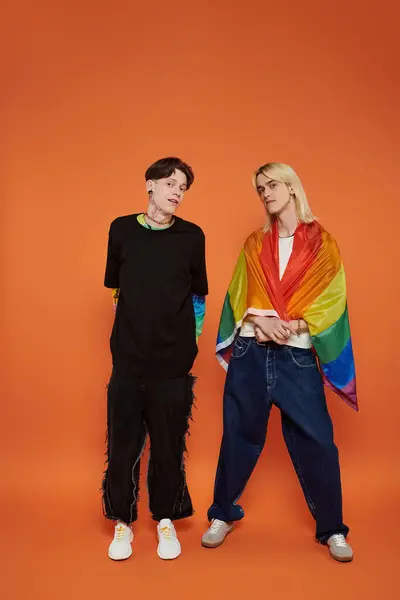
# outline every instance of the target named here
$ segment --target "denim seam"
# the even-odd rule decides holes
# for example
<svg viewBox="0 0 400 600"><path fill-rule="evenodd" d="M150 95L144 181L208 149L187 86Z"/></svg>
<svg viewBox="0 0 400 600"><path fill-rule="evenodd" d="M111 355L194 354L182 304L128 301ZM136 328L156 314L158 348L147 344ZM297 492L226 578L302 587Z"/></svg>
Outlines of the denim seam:
<svg viewBox="0 0 400 600"><path fill-rule="evenodd" d="M267 357L265 363L265 378L268 397L270 398L270 391L274 389L276 385L277 381L277 374L274 357L273 353L273 349L267 346ZM271 368L272 375L270 384L269 380L269 371ZM269 357L271 353L271 359Z"/></svg>
<svg viewBox="0 0 400 600"><path fill-rule="evenodd" d="M257 454L257 457L255 463L254 468L251 473L246 479L243 486L241 491L237 497L232 503L233 505L237 506L237 503L241 496L242 496L249 481L261 454L262 450L261 448Z"/></svg>
<svg viewBox="0 0 400 600"><path fill-rule="evenodd" d="M234 345L233 351L231 357L231 359L240 359L244 357L248 352L251 346L251 338L246 338L250 341L247 342L246 340L247 345L244 349L244 350L239 356L235 356L234 353L236 345L236 342L238 338L236 338Z"/></svg>
<svg viewBox="0 0 400 600"><path fill-rule="evenodd" d="M297 458L294 458L293 462L295 466L295 470L301 482L302 487L305 492L307 504L308 504L312 512L314 511L316 514L316 506L312 499L308 489L305 483ZM296 439L295 432L293 427L291 427L291 433L293 441L294 447L296 447Z"/></svg>
<svg viewBox="0 0 400 600"><path fill-rule="evenodd" d="M310 368L317 367L317 364L315 360L314 361L312 364L304 365L300 365L302 364L298 363L293 354L291 348L287 347L289 353L293 362L297 367L302 368Z"/></svg>
<svg viewBox="0 0 400 600"><path fill-rule="evenodd" d="M232 504L236 506L238 501L243 494L247 485L256 466L261 454L264 447L263 443L263 447L259 449L256 459L254 467L252 471L248 477L246 479L239 494L233 502ZM267 383L266 387L267 395L267 400L269 400L268 386L267 375L267 370L268 356L269 348L267 348L267 358L264 363L265 373L265 380ZM258 344L256 345L263 346L262 344ZM250 348L251 343L250 341L249 346Z"/></svg>

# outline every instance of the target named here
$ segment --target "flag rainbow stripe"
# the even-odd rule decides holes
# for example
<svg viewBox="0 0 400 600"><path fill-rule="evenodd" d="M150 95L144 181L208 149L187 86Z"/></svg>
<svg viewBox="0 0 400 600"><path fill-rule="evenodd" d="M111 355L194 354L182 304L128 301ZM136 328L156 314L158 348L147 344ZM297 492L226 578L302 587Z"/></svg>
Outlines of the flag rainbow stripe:
<svg viewBox="0 0 400 600"><path fill-rule="evenodd" d="M216 351L218 360L224 368L228 367L233 341L245 318L249 314L264 316L273 316L285 319L303 318L308 324L313 345L318 358L325 385L333 390L352 407L357 410L355 369L347 305L345 273L336 242L318 223L301 226L296 234L292 256L281 282L277 276L277 236L274 240L274 232L266 234L259 230L249 237L239 257L224 303L219 326Z"/></svg>

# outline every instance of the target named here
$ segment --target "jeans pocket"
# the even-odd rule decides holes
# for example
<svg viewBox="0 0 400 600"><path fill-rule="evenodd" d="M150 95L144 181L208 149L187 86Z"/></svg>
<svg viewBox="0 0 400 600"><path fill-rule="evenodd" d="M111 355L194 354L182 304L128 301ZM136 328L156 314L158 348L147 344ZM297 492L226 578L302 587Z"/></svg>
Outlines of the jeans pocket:
<svg viewBox="0 0 400 600"><path fill-rule="evenodd" d="M237 336L234 342L231 358L236 359L242 358L246 355L249 349L252 342L253 338L249 338L245 337Z"/></svg>
<svg viewBox="0 0 400 600"><path fill-rule="evenodd" d="M308 368L317 367L317 361L316 357L312 351L307 349L292 347L287 346L288 350L290 354L292 361L297 367L304 368Z"/></svg>

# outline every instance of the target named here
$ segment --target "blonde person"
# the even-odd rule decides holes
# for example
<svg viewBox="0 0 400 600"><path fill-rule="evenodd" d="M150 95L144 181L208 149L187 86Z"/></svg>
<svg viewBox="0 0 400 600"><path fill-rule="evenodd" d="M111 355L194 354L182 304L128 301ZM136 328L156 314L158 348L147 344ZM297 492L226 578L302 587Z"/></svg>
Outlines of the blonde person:
<svg viewBox="0 0 400 600"><path fill-rule="evenodd" d="M342 517L342 494L338 451L334 442L332 423L327 408L323 384L335 390L348 404L357 409L355 373L347 309L344 270L335 240L314 218L300 179L290 166L279 163L268 163L254 173L254 185L266 211L267 224L249 236L240 255L223 307L217 345L217 355L222 365L228 369L223 400L224 430L214 488L214 502L207 513L211 524L201 540L204 547L218 547L233 529L235 521L243 518L244 510L237 502L244 490L264 446L269 415L273 404L281 410L283 436L309 508L316 521L316 539L327 546L333 559L344 562L351 561L354 553L346 539L349 530Z"/></svg>

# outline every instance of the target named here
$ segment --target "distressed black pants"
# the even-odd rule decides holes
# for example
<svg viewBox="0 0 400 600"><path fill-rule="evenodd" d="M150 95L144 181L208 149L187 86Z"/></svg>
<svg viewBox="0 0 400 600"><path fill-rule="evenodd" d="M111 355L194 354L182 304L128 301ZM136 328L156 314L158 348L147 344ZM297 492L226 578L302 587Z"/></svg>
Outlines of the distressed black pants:
<svg viewBox="0 0 400 600"><path fill-rule="evenodd" d="M148 474L148 487L151 512L154 520L159 521L164 518L175 520L187 517L194 513L186 482L184 463L185 443L193 401L193 389L194 379L190 374L184 377L168 379L144 378L123 375L114 370L108 388L107 419L108 423L107 466L103 483L103 502L105 517L130 524L137 519L137 504L139 489L140 461L148 432L150 440L150 456Z"/></svg>

